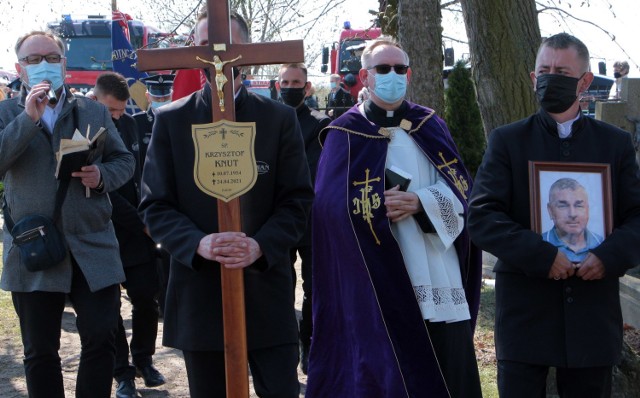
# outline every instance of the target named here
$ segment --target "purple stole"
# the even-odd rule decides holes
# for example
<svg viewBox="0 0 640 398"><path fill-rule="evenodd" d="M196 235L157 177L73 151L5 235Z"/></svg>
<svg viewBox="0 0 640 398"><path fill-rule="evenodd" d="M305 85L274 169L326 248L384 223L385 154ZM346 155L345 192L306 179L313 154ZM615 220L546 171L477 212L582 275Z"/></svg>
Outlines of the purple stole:
<svg viewBox="0 0 640 398"><path fill-rule="evenodd" d="M308 397L337 396L364 397L442 397L449 396L398 245L392 234L384 205L384 174L388 140L378 126L371 124L355 106L323 131L324 146L318 168L313 216L313 293L314 331L310 357ZM447 182L467 210L467 202L471 189L471 179L464 167L444 122L429 109L410 103L402 125ZM462 278L474 326L478 308L481 268L481 252L473 247L465 229L455 243L460 262Z"/></svg>

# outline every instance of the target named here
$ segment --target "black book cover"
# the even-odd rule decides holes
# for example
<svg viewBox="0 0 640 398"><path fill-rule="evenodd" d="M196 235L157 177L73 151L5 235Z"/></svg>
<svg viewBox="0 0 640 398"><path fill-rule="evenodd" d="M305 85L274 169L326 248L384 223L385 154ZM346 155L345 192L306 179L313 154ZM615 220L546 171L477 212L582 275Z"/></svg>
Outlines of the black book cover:
<svg viewBox="0 0 640 398"><path fill-rule="evenodd" d="M390 189L398 185L401 191L406 191L410 185L411 179L403 176L392 170L388 168L385 171L385 188ZM423 210L413 215L414 218L424 233L436 233L435 229L432 224L425 212Z"/></svg>
<svg viewBox="0 0 640 398"><path fill-rule="evenodd" d="M405 191L408 189L411 179L407 178L388 168L385 171L385 188L390 189L398 185L401 191Z"/></svg>

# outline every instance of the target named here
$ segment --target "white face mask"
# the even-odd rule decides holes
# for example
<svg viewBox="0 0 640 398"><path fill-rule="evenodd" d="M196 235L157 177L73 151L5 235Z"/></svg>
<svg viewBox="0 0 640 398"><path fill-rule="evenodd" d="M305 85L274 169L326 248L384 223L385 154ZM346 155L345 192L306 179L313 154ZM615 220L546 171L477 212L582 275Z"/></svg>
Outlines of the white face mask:
<svg viewBox="0 0 640 398"><path fill-rule="evenodd" d="M407 83L407 74L399 75L394 71L390 71L389 73L385 74L376 73L374 76L375 80L375 84L374 93L379 99L386 103L392 104L398 101L404 97L406 93Z"/></svg>
<svg viewBox="0 0 640 398"><path fill-rule="evenodd" d="M152 99L151 103L151 107L154 109L156 109L164 105L166 105L172 102L171 100L159 102L160 101L153 101Z"/></svg>
<svg viewBox="0 0 640 398"><path fill-rule="evenodd" d="M46 80L50 82L53 89L57 90L63 85L64 81L62 74L62 63L48 63L44 58L39 64L27 65L24 68L26 72L28 80L28 86L31 87Z"/></svg>

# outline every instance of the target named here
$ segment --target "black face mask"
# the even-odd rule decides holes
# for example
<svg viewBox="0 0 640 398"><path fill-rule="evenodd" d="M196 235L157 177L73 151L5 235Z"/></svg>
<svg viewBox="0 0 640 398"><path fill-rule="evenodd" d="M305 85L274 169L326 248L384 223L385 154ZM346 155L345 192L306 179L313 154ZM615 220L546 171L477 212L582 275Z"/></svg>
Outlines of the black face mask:
<svg viewBox="0 0 640 398"><path fill-rule="evenodd" d="M301 105L305 98L305 87L300 88L280 88L280 94L284 103L295 108Z"/></svg>
<svg viewBox="0 0 640 398"><path fill-rule="evenodd" d="M618 78L622 77L622 74L619 72L614 72L614 78L618 79Z"/></svg>
<svg viewBox="0 0 640 398"><path fill-rule="evenodd" d="M578 83L582 77L578 78L556 74L542 74L537 77L536 90L536 98L542 108L549 113L562 113L568 110L575 102L577 98L576 94Z"/></svg>

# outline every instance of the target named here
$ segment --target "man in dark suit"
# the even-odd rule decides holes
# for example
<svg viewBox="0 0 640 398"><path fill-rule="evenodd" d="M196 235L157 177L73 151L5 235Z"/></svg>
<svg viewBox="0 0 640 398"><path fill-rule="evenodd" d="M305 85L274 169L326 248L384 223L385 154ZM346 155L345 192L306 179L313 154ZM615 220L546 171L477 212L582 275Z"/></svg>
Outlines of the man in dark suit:
<svg viewBox="0 0 640 398"><path fill-rule="evenodd" d="M235 107L236 119L241 122L255 122L255 157L258 173L254 187L240 198L243 231L218 232L217 200L201 191L194 180L194 145L191 132L192 125L212 123L212 104L211 77L203 89L158 110L143 174L143 198L139 208L154 239L171 254L171 269L164 316L164 345L181 349L184 355L191 398L225 397L226 393L220 267L244 269L248 357L257 396L286 398L298 398L300 386L297 377L298 349L298 334L293 301L293 287L289 257L291 248L298 243L304 232L313 195L300 128L293 109L270 99L250 93L242 85L240 71L234 70L234 82L228 82L224 89L236 88ZM238 14L231 13L232 43L245 43L249 41L248 26ZM208 45L208 22L206 14L202 14L196 23L195 42L199 45Z"/></svg>
<svg viewBox="0 0 640 398"><path fill-rule="evenodd" d="M333 121L347 111L355 102L349 91L344 86L340 79L340 75L336 74L332 74L330 77L330 86L331 90L327 99L327 108L325 112Z"/></svg>
<svg viewBox="0 0 640 398"><path fill-rule="evenodd" d="M145 95L149 105L146 111L142 111L132 115L138 127L138 139L141 165L143 165L146 157L146 153L151 137L153 124L155 119L155 111L160 107L168 104L172 101L171 97L173 92L173 82L176 76L172 74L160 74L141 79L145 84L147 89Z"/></svg>
<svg viewBox="0 0 640 398"><path fill-rule="evenodd" d="M306 105L305 99L309 94L311 83L307 81L307 68L303 63L283 65L279 72L279 80L277 86L284 103L295 108L305 144L305 151L310 172L312 184L315 179L317 164L320 156L321 146L318 137L320 131L330 123L331 119L322 113L313 109ZM298 253L301 259L302 286L304 292L301 318L299 324L301 347L301 368L304 374L307 374L309 352L312 334L312 313L311 309L312 287L311 222L309 222L303 238L291 251L291 263L295 288L296 277L294 265Z"/></svg>
<svg viewBox="0 0 640 398"><path fill-rule="evenodd" d="M125 112L126 104L130 96L126 79L120 74L113 72L106 72L99 76L93 91L97 101L107 107L122 139L128 149L136 159L136 166L134 176L117 190L109 194L113 207L112 219L120 248L120 255L127 280L122 284L126 289L132 305L132 336L130 346L127 342L122 316L119 317L118 332L116 336L116 364L113 376L117 383L116 398L137 398L135 382L136 371L142 376L147 387L155 387L165 383L165 379L152 364L152 356L155 352L159 313L157 298L159 282L155 258L155 244L146 232L146 228L137 211L140 197L140 182L142 169L139 157L138 131L135 120ZM131 353L133 365L129 363L129 349Z"/></svg>
<svg viewBox="0 0 640 398"><path fill-rule="evenodd" d="M630 268L640 263L640 181L630 134L615 127L582 115L579 106L580 93L587 90L594 76L589 69L589 51L580 40L564 32L547 38L540 47L531 77L541 110L530 117L497 129L491 133L487 150L477 174L470 201L469 230L473 241L481 248L496 256L496 350L498 362L498 387L501 397L544 397L548 368L556 367L558 391L561 397L609 397L611 393L612 366L620 361L622 345L622 320L619 296L619 278ZM531 229L528 169L530 160L568 163L597 163L610 167L612 196L613 232L575 265L564 252Z"/></svg>
<svg viewBox="0 0 640 398"><path fill-rule="evenodd" d="M133 117L136 122L138 129L138 142L141 170L143 169L147 150L150 141L157 108L168 104L172 102L173 84L176 75L170 74L160 74L141 79L147 87L145 96L149 104L148 109L134 114ZM156 249L158 271L158 275L160 282L158 297L158 301L160 310L160 317L164 312L164 305L169 275L170 263L170 255L158 245Z"/></svg>

